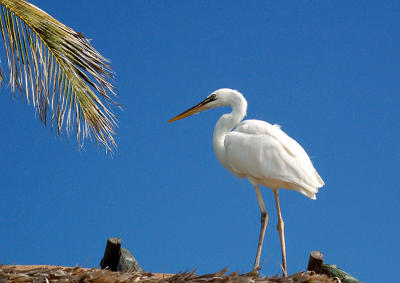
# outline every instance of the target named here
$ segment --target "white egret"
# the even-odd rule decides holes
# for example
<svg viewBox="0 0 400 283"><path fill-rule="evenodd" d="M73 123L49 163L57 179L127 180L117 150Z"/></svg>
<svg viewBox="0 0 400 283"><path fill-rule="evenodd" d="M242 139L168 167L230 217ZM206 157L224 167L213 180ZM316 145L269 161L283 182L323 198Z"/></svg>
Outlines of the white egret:
<svg viewBox="0 0 400 283"><path fill-rule="evenodd" d="M283 275L287 277L286 252L284 234L284 224L281 214L278 195L279 188L297 191L312 199L316 199L316 193L324 184L304 149L293 139L283 132L278 125L272 125L264 121L256 120L241 120L246 116L247 102L241 93L235 90L224 88L213 92L203 101L168 121L172 122L215 107L224 106L232 106L232 112L221 116L214 129L213 142L215 154L222 165L230 172L240 178L247 178L254 187L261 212L261 223L259 239L254 266L254 270L258 270L260 258L268 217L259 187L261 185L271 188L274 194L278 218L278 228L281 246L283 267Z"/></svg>

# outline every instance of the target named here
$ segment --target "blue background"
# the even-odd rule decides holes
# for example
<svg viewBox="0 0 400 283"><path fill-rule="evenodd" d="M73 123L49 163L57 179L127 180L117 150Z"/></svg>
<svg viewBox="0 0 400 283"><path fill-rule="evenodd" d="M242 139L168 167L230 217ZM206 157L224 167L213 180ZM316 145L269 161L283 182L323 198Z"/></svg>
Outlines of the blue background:
<svg viewBox="0 0 400 283"><path fill-rule="evenodd" d="M198 273L215 272L227 266L232 271L248 272L252 267L259 231L259 210L254 191L250 184L233 176L218 163L212 148L213 127L219 116L230 109L216 109L167 125L167 120L200 101L217 88L227 87L241 91L249 101L248 117L280 124L283 130L303 145L326 184L314 202L298 193L281 190L280 197L285 226L289 274L304 270L311 250L323 251L327 263L335 264L366 282L391 282L398 275L395 255L399 255L400 221L399 79L400 5L397 1L61 1L33 1L33 3L92 40L94 47L111 60L116 74L115 85L124 111L115 110L119 118L118 149L112 157L87 140L83 151L79 151L75 138L58 135L41 125L33 107L18 96L13 98L8 87L1 90L0 138L0 264L46 264L93 267L98 266L108 237L122 236L122 245L131 250L144 269L154 272L174 272L196 269ZM280 248L273 194L267 187L262 189L270 218L261 259L264 275L280 273Z"/></svg>

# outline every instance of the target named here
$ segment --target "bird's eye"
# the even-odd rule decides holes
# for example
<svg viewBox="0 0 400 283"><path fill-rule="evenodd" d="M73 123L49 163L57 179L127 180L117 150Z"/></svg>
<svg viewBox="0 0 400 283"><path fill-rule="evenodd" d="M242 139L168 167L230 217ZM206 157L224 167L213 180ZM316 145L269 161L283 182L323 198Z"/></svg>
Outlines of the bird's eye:
<svg viewBox="0 0 400 283"><path fill-rule="evenodd" d="M214 101L218 98L216 98L216 94L211 94L208 98L210 102L213 101Z"/></svg>

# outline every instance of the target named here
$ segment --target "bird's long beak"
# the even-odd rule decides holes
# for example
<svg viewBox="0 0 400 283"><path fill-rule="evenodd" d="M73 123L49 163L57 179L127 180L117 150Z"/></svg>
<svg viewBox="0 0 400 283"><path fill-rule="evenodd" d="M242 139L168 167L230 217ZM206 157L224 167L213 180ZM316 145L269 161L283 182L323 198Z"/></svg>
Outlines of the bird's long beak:
<svg viewBox="0 0 400 283"><path fill-rule="evenodd" d="M207 98L198 104L185 111L171 119L167 122L169 123L185 118L192 115L203 111L208 109L209 108L205 106L210 102L214 100L215 99L210 99L210 97L207 97Z"/></svg>

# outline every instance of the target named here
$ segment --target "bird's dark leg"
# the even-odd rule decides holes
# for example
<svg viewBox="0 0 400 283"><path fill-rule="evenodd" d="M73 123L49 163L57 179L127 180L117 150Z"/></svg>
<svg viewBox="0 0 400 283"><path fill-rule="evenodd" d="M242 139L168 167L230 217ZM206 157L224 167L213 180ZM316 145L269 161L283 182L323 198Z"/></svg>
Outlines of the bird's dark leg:
<svg viewBox="0 0 400 283"><path fill-rule="evenodd" d="M257 270L258 266L259 268L259 263L262 249L265 232L268 222L268 214L266 210L259 187L259 185L258 185L254 187L256 192L258 202L260 207L261 215L261 223L259 239L256 257L253 270Z"/></svg>
<svg viewBox="0 0 400 283"><path fill-rule="evenodd" d="M278 193L278 189L273 189L276 205L278 217L278 225L277 230L278 228L280 238L282 254L283 268L283 276L286 277L287 275L286 255L285 241L284 234L284 223L281 214L279 200Z"/></svg>

